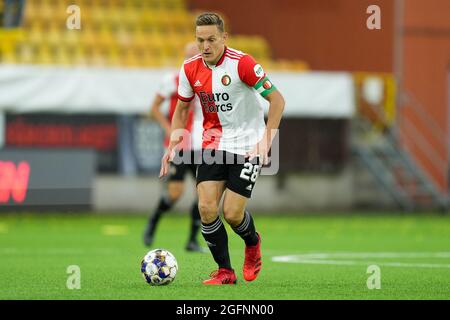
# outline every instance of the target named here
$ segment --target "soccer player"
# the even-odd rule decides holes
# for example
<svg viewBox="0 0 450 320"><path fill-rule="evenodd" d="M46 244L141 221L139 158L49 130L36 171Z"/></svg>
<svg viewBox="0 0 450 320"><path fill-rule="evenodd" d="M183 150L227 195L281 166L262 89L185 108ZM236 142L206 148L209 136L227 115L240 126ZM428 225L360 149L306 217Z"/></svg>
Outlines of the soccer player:
<svg viewBox="0 0 450 320"><path fill-rule="evenodd" d="M171 125L172 136L167 150L162 159L160 177L165 176L168 172L170 162L174 155L174 149L179 141L173 135L186 124L184 118L189 109L189 103L195 96L199 97L204 118L202 143L203 153L202 162L197 169L197 188L203 235L218 267L203 284L211 285L234 284L237 278L230 261L227 232L218 212L220 202L223 196L223 218L245 242L245 259L243 269L244 280L255 281L261 268L261 236L257 233L253 219L246 207L262 165L268 164L268 152L271 146L274 131L278 129L285 103L283 97L271 82L261 66L249 55L226 46L227 35L222 18L214 13L204 13L197 17L195 34L200 53L184 62L179 74L178 101ZM264 121L264 112L258 100L258 93L270 103L266 125Z"/></svg>
<svg viewBox="0 0 450 320"><path fill-rule="evenodd" d="M168 178L167 189L167 193L162 195L156 208L150 217L144 232L144 244L149 247L153 242L156 229L161 217L166 211L170 210L183 193L185 175L190 172L195 179L196 171L196 166L192 161L189 163L181 163L177 164L171 163L170 174ZM178 72L167 74L163 80L152 104L151 111L151 115L160 125L166 133L165 144L166 148L169 144L170 128L170 122L173 116L178 98ZM187 116L187 122L184 128L192 134L184 141L180 147L180 154L187 153L201 152L201 137L203 117L200 108L193 108L198 101L196 98L189 106L190 109ZM197 200L195 200L191 208L191 225L189 238L186 247L187 251L203 252L205 250L198 244L197 237L201 223ZM199 53L196 43L193 42L186 45L185 50L185 58L187 59ZM161 112L161 106L165 100L169 100L169 108L168 117Z"/></svg>

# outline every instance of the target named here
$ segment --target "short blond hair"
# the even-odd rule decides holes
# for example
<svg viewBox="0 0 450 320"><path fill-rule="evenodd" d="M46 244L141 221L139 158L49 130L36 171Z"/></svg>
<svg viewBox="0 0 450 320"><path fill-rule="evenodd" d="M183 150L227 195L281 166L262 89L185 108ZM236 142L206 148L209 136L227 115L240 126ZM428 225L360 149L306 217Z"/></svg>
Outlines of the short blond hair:
<svg viewBox="0 0 450 320"><path fill-rule="evenodd" d="M218 14L214 13L204 13L200 15L199 15L196 20L196 26L215 25L216 25L218 29L221 33L225 31L225 27L223 19Z"/></svg>

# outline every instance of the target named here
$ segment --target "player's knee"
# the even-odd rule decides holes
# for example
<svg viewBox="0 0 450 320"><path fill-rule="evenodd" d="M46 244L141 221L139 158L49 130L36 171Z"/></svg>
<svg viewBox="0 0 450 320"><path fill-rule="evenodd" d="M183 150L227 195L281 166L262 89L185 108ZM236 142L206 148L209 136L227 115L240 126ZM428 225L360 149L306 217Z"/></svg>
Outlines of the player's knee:
<svg viewBox="0 0 450 320"><path fill-rule="evenodd" d="M224 218L230 226L237 226L242 222L243 216L243 212L244 211L239 208L231 207L224 206Z"/></svg>
<svg viewBox="0 0 450 320"><path fill-rule="evenodd" d="M181 192L177 190L177 191L172 190L168 192L169 194L169 196L172 201L172 202L176 202L181 196L182 192Z"/></svg>
<svg viewBox="0 0 450 320"><path fill-rule="evenodd" d="M216 219L217 215L217 211L218 209L216 203L213 201L199 201L198 205L201 218L202 222L205 223L210 223L214 221Z"/></svg>
<svg viewBox="0 0 450 320"><path fill-rule="evenodd" d="M175 185L169 185L168 192L169 196L172 201L172 202L176 202L181 196L183 192L183 186Z"/></svg>

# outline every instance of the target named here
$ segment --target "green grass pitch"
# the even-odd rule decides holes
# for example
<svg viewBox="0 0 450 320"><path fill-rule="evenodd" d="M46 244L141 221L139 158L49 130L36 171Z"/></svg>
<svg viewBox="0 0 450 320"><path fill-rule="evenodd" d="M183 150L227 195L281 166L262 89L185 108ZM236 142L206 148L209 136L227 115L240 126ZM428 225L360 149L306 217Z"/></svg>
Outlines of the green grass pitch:
<svg viewBox="0 0 450 320"><path fill-rule="evenodd" d="M228 228L229 245L232 263L238 275L238 284L234 286L205 286L200 283L216 267L210 254L188 253L184 251L189 222L186 215L164 215L158 230L153 248L164 248L172 252L178 260L179 271L174 282L166 287L152 287L146 284L140 273L140 261L149 249L142 245L141 236L146 218L142 216L80 215L0 214L0 299L240 299L260 299L265 300L288 299L450 299L450 216L426 214L406 215L386 214L382 215L320 216L285 216L277 213L271 216L260 216L254 214L256 225L262 236L263 268L260 275L254 282L246 283L242 276L243 241ZM81 271L81 289L69 290L66 285L69 275L66 268L71 265L78 265ZM378 265L380 272L380 289L369 289L367 283L372 274L367 272L368 265Z"/></svg>

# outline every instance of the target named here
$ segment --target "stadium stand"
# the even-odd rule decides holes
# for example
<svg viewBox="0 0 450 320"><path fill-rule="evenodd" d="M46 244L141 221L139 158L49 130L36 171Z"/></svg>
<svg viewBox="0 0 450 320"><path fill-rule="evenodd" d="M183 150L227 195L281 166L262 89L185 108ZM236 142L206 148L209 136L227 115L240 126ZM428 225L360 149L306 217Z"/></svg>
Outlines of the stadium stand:
<svg viewBox="0 0 450 320"><path fill-rule="evenodd" d="M25 5L21 26L13 31L7 31L8 35L3 35L1 39L8 39L7 44L1 46L1 62L19 64L42 64L129 67L170 67L177 66L183 61L183 48L186 42L193 40L193 24L197 12L188 12L185 0L82 0L77 3L80 9L80 29L70 29L65 25L75 11L69 7L73 2L66 0L28 0ZM231 35L228 44L252 55L268 69L301 71L309 69L305 61L274 60L267 40L261 36L245 35Z"/></svg>

